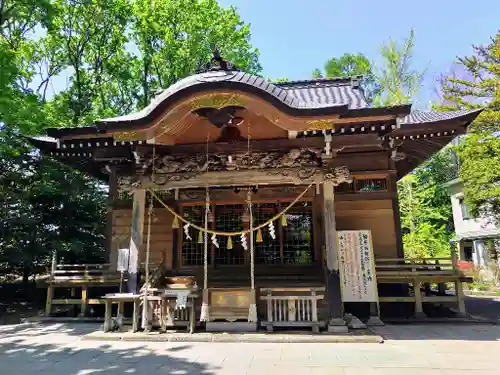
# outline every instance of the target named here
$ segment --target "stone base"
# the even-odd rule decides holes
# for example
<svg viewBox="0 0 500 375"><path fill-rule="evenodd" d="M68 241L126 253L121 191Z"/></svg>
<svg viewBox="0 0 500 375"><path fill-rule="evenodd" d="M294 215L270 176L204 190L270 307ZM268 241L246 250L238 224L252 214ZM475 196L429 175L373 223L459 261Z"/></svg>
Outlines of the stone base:
<svg viewBox="0 0 500 375"><path fill-rule="evenodd" d="M348 328L357 329L366 329L366 325L362 322L355 316L352 316L349 323L347 324Z"/></svg>
<svg viewBox="0 0 500 375"><path fill-rule="evenodd" d="M347 334L348 332L348 327L344 325L343 326L335 325L328 325L328 333L343 334Z"/></svg>
<svg viewBox="0 0 500 375"><path fill-rule="evenodd" d="M383 326L386 324L377 316L371 316L366 323L367 326Z"/></svg>
<svg viewBox="0 0 500 375"><path fill-rule="evenodd" d="M348 328L345 323L344 319L338 318L334 318L329 321L328 327L327 329L329 333L337 333L341 334L344 333L348 333Z"/></svg>
<svg viewBox="0 0 500 375"><path fill-rule="evenodd" d="M206 331L209 332L257 332L257 323L243 322L206 322Z"/></svg>
<svg viewBox="0 0 500 375"><path fill-rule="evenodd" d="M415 312L414 314L414 318L419 319L423 319L427 318L427 315L423 312Z"/></svg>

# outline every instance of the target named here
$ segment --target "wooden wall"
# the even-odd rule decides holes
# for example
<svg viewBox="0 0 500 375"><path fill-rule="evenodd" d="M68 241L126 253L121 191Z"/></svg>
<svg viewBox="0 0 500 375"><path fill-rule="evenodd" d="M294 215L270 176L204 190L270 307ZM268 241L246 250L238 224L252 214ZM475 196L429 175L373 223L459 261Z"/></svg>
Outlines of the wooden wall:
<svg viewBox="0 0 500 375"><path fill-rule="evenodd" d="M369 200L347 201L336 201L336 220L337 230L371 230L372 234L375 257L397 257L397 249L396 232L393 213L392 200L388 199L384 200Z"/></svg>
<svg viewBox="0 0 500 375"><path fill-rule="evenodd" d="M372 230L373 244L376 257L397 257L397 250L396 229L394 220L393 201L389 199L372 199L368 200L336 200L336 220L337 230ZM166 269L172 269L173 263L173 252L178 250L173 248L173 241L172 216L165 208L155 207L151 231L151 242L150 263L157 264L163 261ZM127 209L114 209L112 217L112 246L110 254L110 263L116 264L117 248L129 248L132 209ZM319 257L323 234L318 221L322 221L321 201L314 204L315 217L315 237L317 257ZM140 262L145 262L145 253L147 233L147 211L146 213L144 231L144 243L142 247Z"/></svg>
<svg viewBox="0 0 500 375"><path fill-rule="evenodd" d="M151 228L150 251L150 264L160 264L162 261L167 269L172 269L172 253L173 241L172 216L165 208L154 208ZM116 264L117 250L122 247L127 248L129 247L132 217L132 209L114 209L112 217L112 242L110 254L110 263ZM145 262L145 254L147 235L147 225L148 221L146 208L143 237L144 242L140 251L140 262Z"/></svg>

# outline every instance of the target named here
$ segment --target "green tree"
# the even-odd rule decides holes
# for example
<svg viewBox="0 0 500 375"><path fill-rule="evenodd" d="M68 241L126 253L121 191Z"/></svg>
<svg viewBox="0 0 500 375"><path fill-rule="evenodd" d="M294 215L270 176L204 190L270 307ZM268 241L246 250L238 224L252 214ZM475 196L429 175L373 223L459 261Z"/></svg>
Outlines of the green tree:
<svg viewBox="0 0 500 375"><path fill-rule="evenodd" d="M381 57L381 61L375 73L375 79L381 87L375 99L374 104L378 106L388 106L393 105L408 104L419 90L424 73L412 69L411 64L413 56L414 40L414 31L410 30L410 36L400 45L395 40L391 40L387 43L380 46L379 50Z"/></svg>
<svg viewBox="0 0 500 375"><path fill-rule="evenodd" d="M445 149L433 156L398 182L398 194L399 198L405 255L411 257L424 257L446 255L449 251L449 241L453 227L450 199L442 184L448 180L454 166L450 149ZM375 75L380 89L373 103L378 106L390 106L410 103L412 98L417 94L423 74L413 69L412 64L414 41L414 34L412 29L410 35L401 45L392 39L380 47L381 60Z"/></svg>
<svg viewBox="0 0 500 375"><path fill-rule="evenodd" d="M104 252L105 195L101 181L66 167L55 161L39 155L21 136L39 134L47 127L88 125L97 118L124 114L139 109L148 104L155 92L196 71L211 58L212 47L218 47L225 58L232 60L242 69L255 73L259 73L258 51L250 45L249 26L243 23L234 8L223 8L214 0L149 1L129 0L0 0L0 162L2 166L0 173L0 269L4 272L13 272L26 277L49 265L51 250L57 250L60 257L71 262L94 262L102 259ZM53 82L66 79L67 86L57 91L53 89Z"/></svg>
<svg viewBox="0 0 500 375"><path fill-rule="evenodd" d="M371 103L378 94L380 89L380 87L374 75L371 62L362 54L355 54L347 53L338 58L333 57L326 62L324 66L324 72L317 68L313 71L312 75L314 79L325 78L346 77L359 76L363 76L363 87L365 90L365 95L368 102Z"/></svg>
<svg viewBox="0 0 500 375"><path fill-rule="evenodd" d="M450 146L439 152L410 174L401 179L398 184L398 194L399 198L405 255L411 257L422 257L443 256L449 253L449 242L453 228L453 222L450 198L443 185L450 177L454 171L453 155Z"/></svg>
<svg viewBox="0 0 500 375"><path fill-rule="evenodd" d="M500 58L500 30L488 46L474 46L474 55L470 57L458 58L458 64L469 75L465 77L450 76L445 78L442 85L443 103L439 108L447 110L454 109L472 109L486 107L483 111L469 128L469 134L465 137L457 148L460 164L460 176L464 184L464 192L466 201L473 215L477 216L481 215L496 223L500 223Z"/></svg>
<svg viewBox="0 0 500 375"><path fill-rule="evenodd" d="M139 62L135 67L134 76L140 80L142 89L142 95L139 100L141 107L149 103L154 93L171 85L180 79L194 73L205 65L210 59L215 48L219 49L224 58L231 61L241 69L251 73L258 73L261 69L258 59L258 50L252 47L250 43L250 26L242 21L234 7L223 8L214 0L196 1L188 0L164 1L134 0L133 5L134 21L132 25L132 40L136 43L139 53Z"/></svg>

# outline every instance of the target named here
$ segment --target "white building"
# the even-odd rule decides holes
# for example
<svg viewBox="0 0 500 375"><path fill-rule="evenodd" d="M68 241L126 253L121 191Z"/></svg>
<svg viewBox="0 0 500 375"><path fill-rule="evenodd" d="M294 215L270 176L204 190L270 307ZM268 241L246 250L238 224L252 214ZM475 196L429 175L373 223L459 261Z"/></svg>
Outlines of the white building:
<svg viewBox="0 0 500 375"><path fill-rule="evenodd" d="M463 184L461 180L457 178L446 183L445 185L451 197L454 224L456 236L455 239L459 246L459 256L461 260L472 261L476 266L484 267L488 261L488 256L485 244L485 241L489 239L500 239L500 228L490 223L484 218L476 218L472 217L464 201Z"/></svg>

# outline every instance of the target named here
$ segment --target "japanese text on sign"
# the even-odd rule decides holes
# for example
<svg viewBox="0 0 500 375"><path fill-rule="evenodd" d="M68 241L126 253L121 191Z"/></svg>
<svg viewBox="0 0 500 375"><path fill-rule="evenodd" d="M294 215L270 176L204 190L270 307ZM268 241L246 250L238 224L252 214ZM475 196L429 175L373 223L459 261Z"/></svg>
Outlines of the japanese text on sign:
<svg viewBox="0 0 500 375"><path fill-rule="evenodd" d="M337 232L339 249L339 264L342 287L342 296L344 302L377 302L377 286L374 267L373 250L370 231L366 230L360 231L341 231Z"/></svg>

